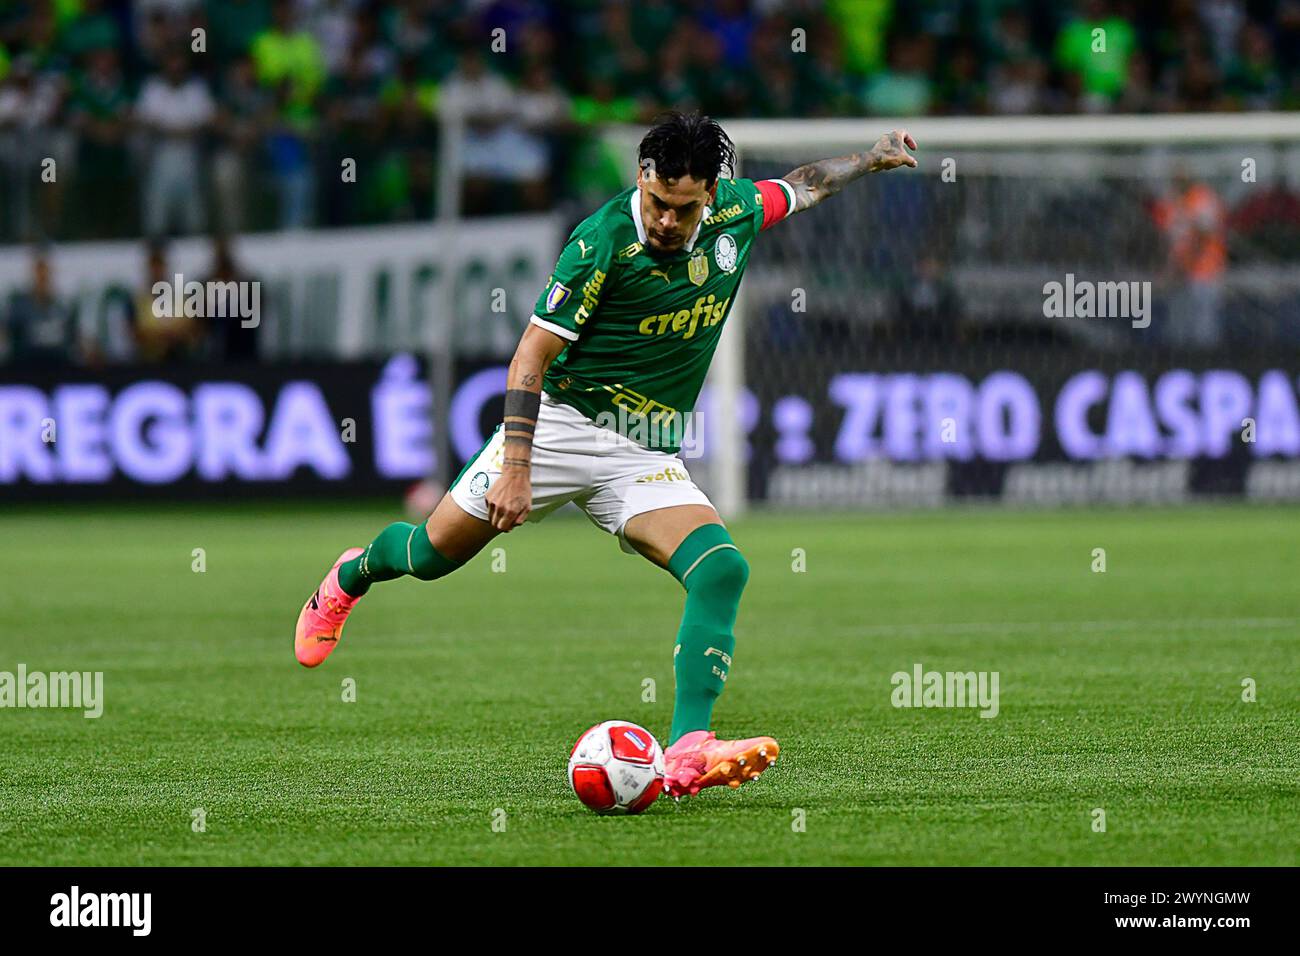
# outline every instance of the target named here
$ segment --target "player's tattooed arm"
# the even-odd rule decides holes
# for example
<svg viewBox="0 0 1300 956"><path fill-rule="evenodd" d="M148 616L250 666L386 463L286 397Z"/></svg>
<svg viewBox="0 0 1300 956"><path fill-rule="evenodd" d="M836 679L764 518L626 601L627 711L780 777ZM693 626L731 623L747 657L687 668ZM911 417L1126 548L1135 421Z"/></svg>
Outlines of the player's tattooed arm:
<svg viewBox="0 0 1300 956"><path fill-rule="evenodd" d="M505 407L503 423L504 440L503 471L514 468L529 468L533 438L540 409L540 392L532 390L531 386L535 386L539 377L537 373L525 373L520 378L520 382L524 387L508 388L505 397Z"/></svg>
<svg viewBox="0 0 1300 956"><path fill-rule="evenodd" d="M868 173L888 170L901 166L916 167L918 162L907 150L917 148L915 140L906 130L893 130L883 135L871 149L841 157L826 159L803 165L782 177L794 189L795 201L793 212L800 212L812 207L840 191L849 183Z"/></svg>
<svg viewBox="0 0 1300 956"><path fill-rule="evenodd" d="M531 459L533 440L540 411L540 395L544 373L568 343L560 337L533 325L528 325L509 367L503 421L503 452L500 478L491 485L486 497L490 523L499 530L507 532L523 522L531 509Z"/></svg>

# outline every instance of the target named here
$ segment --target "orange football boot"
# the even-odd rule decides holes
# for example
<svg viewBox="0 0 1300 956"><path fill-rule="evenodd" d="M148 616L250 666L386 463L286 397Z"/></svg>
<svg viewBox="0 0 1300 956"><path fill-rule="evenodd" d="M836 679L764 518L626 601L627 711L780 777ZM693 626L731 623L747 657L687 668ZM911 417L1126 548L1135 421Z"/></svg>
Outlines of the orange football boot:
<svg viewBox="0 0 1300 956"><path fill-rule="evenodd" d="M665 793L675 798L685 795L694 795L706 787L725 785L734 789L745 782L757 779L764 770L776 763L780 745L771 737L757 737L734 741L718 740L712 731L699 730L684 734L665 751Z"/></svg>
<svg viewBox="0 0 1300 956"><path fill-rule="evenodd" d="M336 561L323 581L303 607L297 622L295 637L295 651L298 662L307 667L315 667L321 664L336 647L348 615L359 599L345 593L338 582L338 569L341 564L365 552L363 548L355 547L344 551Z"/></svg>

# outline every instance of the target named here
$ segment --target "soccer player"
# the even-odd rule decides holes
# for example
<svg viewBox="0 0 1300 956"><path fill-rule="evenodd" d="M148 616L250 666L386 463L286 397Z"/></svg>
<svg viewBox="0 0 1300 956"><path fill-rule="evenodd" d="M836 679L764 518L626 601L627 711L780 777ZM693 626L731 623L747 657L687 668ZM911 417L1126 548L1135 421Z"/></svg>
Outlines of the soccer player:
<svg viewBox="0 0 1300 956"><path fill-rule="evenodd" d="M915 142L904 129L885 133L870 150L804 165L776 180L731 179L735 148L721 126L704 115L668 113L641 140L636 185L614 197L572 231L509 365L503 422L463 470L424 524L391 523L365 548L346 549L304 606L296 625L295 650L301 664L315 668L335 649L349 612L374 583L409 575L428 581L453 573L498 535L574 501L597 526L617 536L621 547L672 573L685 590L684 610L674 649L675 701L666 759L665 791L676 798L716 784L737 787L774 763L780 748L770 736L721 741L709 730L713 708L733 662L735 616L750 569L706 495L694 484L677 452L758 233L824 200L864 174L915 165Z"/></svg>

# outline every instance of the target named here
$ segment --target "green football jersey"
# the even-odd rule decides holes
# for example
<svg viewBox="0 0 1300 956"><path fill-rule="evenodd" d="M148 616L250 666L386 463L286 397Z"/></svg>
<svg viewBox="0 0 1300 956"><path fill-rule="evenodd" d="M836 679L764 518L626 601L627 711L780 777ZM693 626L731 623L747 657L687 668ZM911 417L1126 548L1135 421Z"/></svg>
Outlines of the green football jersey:
<svg viewBox="0 0 1300 956"><path fill-rule="evenodd" d="M544 377L543 389L555 400L571 405L598 424L616 430L640 444L675 454L680 447L687 417L692 412L764 217L762 196L754 180L719 180L714 203L706 209L697 231L681 250L661 257L648 251L636 187L620 193L574 229L536 306L531 321L569 341Z"/></svg>

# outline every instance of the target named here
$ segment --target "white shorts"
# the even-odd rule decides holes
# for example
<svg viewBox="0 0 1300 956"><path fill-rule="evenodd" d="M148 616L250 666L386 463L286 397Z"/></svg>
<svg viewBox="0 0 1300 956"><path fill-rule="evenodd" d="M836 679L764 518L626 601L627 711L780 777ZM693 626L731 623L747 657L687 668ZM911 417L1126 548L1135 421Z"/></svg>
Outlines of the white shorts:
<svg viewBox="0 0 1300 956"><path fill-rule="evenodd" d="M695 485L680 457L644 447L596 423L571 406L553 401L543 392L531 459L532 508L527 521L537 521L572 500L598 527L617 536L624 552L635 553L622 536L624 524L635 515L663 508L689 504L712 505L706 495ZM501 473L504 433L498 428L449 489L454 501L467 513L487 521L486 493Z"/></svg>

